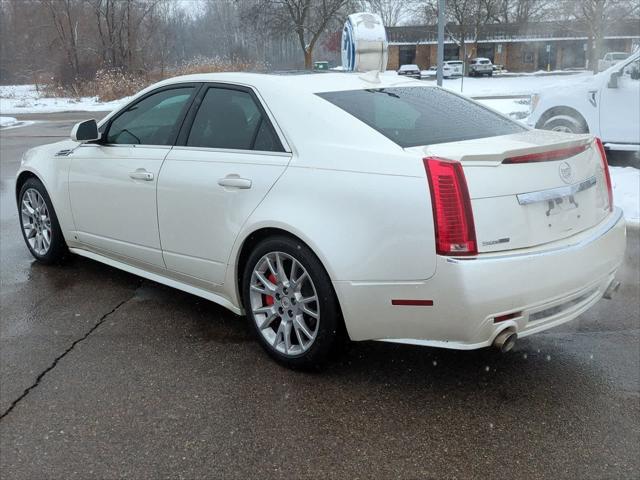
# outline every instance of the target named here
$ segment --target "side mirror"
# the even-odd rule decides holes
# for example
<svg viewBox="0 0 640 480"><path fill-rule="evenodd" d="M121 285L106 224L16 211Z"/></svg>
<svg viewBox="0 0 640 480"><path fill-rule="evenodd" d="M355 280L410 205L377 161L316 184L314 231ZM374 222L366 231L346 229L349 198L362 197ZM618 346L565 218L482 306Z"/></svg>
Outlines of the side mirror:
<svg viewBox="0 0 640 480"><path fill-rule="evenodd" d="M71 140L82 143L98 140L100 139L100 134L98 130L97 124L95 120L91 119L77 123L73 128L71 132Z"/></svg>
<svg viewBox="0 0 640 480"><path fill-rule="evenodd" d="M616 72L612 72L609 81L607 85L608 88L618 88L618 79L621 75L622 74L618 71Z"/></svg>

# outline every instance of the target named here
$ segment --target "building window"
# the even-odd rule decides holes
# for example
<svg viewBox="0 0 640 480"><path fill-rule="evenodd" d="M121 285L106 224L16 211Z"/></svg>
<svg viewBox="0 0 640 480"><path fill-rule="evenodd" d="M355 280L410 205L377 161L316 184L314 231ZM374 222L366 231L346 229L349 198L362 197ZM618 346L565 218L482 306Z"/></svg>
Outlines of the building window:
<svg viewBox="0 0 640 480"><path fill-rule="evenodd" d="M454 60L459 60L459 53L460 49L458 45L454 44L445 44L444 47L444 59L445 61Z"/></svg>
<svg viewBox="0 0 640 480"><path fill-rule="evenodd" d="M416 45L401 45L399 48L399 65L411 64L415 64L416 54Z"/></svg>
<svg viewBox="0 0 640 480"><path fill-rule="evenodd" d="M527 51L523 52L523 63L526 64L533 64L534 62L534 53L531 51Z"/></svg>

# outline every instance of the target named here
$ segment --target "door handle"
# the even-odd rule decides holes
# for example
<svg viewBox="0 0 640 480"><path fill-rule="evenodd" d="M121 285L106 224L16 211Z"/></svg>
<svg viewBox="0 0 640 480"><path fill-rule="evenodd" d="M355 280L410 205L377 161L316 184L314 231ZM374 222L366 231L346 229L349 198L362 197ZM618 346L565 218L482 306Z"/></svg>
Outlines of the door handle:
<svg viewBox="0 0 640 480"><path fill-rule="evenodd" d="M142 168L141 168L129 173L129 177L136 180L151 181L152 181L154 177L153 173L149 172Z"/></svg>
<svg viewBox="0 0 640 480"><path fill-rule="evenodd" d="M225 177L218 180L218 185L225 187L228 187L242 189L249 189L252 185L252 180L243 178L236 174L230 174Z"/></svg>

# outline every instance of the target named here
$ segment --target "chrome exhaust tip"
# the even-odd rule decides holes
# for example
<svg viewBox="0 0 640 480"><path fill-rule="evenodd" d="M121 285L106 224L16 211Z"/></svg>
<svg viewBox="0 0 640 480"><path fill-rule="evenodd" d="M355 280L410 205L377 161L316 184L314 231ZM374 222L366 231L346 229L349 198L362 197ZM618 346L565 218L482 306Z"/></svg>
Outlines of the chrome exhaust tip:
<svg viewBox="0 0 640 480"><path fill-rule="evenodd" d="M619 288L621 284L620 282L614 279L611 282L605 291L603 295L603 298L610 300L611 300Z"/></svg>
<svg viewBox="0 0 640 480"><path fill-rule="evenodd" d="M503 353L510 351L515 345L517 338L517 334L510 330L504 330L498 334L493 343L494 348L495 347Z"/></svg>

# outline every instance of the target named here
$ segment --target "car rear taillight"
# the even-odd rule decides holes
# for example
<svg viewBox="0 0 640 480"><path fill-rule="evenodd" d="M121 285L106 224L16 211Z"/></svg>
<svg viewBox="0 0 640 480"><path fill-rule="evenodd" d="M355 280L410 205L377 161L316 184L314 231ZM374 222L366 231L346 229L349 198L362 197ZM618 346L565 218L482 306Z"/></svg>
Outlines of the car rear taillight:
<svg viewBox="0 0 640 480"><path fill-rule="evenodd" d="M435 157L428 157L423 159L430 188L434 221L437 253L443 255L456 256L477 254L477 247L472 209L466 181L462 165L458 162Z"/></svg>
<svg viewBox="0 0 640 480"><path fill-rule="evenodd" d="M600 138L596 137L595 141L601 157L601 165L603 169L608 193L609 208L612 212L614 207L613 199L613 195L611 179L606 154L604 147Z"/></svg>

